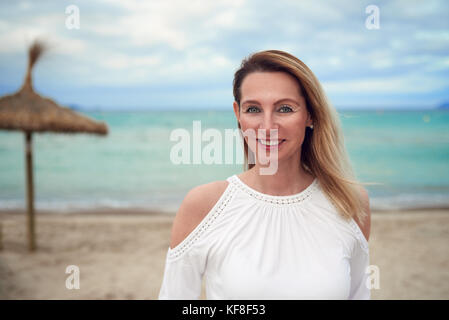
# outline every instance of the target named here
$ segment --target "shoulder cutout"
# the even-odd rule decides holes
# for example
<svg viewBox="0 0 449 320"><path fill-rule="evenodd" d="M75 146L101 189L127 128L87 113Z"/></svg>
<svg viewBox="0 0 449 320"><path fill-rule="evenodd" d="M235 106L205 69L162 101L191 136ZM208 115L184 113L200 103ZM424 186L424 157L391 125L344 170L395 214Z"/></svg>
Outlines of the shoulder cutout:
<svg viewBox="0 0 449 320"><path fill-rule="evenodd" d="M226 181L217 181L197 186L189 191L182 202L174 220L171 234L170 247L172 250L186 238L200 223L213 208L225 191L229 183Z"/></svg>

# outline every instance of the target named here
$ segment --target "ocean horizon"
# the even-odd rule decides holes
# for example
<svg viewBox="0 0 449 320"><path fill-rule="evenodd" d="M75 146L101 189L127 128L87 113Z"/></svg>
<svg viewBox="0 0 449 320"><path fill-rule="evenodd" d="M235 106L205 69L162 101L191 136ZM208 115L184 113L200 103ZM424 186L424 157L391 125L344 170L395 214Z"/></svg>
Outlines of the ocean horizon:
<svg viewBox="0 0 449 320"><path fill-rule="evenodd" d="M91 111L77 110L82 114L107 123L110 132L106 137L84 134L33 133L33 152L35 203L36 210L52 210L60 212L101 208L134 208L172 212L176 211L188 191L198 185L226 178L243 171L243 158L235 159L234 163L210 164L173 164L169 154L177 143L169 138L176 128L192 134L194 121L200 121L202 132L213 128L224 134L227 129L237 130L237 123L232 110L190 110ZM391 210L449 207L449 111L442 109L405 110L357 110L345 109L338 111L343 128L346 146L357 177L361 182L375 182L379 185L367 185L372 210ZM24 135L19 131L0 131L0 209L26 209ZM209 142L201 143L202 150Z"/></svg>

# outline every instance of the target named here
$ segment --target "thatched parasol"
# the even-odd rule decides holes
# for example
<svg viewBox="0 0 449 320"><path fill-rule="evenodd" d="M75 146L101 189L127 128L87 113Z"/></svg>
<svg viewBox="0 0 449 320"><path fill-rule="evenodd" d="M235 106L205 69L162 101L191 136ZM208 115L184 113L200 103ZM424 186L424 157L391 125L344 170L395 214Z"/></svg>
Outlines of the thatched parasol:
<svg viewBox="0 0 449 320"><path fill-rule="evenodd" d="M28 236L29 250L33 252L36 248L34 226L34 195L32 159L32 135L33 131L40 132L46 131L68 133L82 132L106 135L108 130L107 125L101 122L97 122L66 107L61 106L52 100L41 96L33 90L32 81L32 71L33 67L45 50L44 44L40 41L36 41L29 47L29 59L26 77L23 85L19 91L11 95L6 95L0 99L0 129L13 130L24 130L26 146L26 176L27 188Z"/></svg>

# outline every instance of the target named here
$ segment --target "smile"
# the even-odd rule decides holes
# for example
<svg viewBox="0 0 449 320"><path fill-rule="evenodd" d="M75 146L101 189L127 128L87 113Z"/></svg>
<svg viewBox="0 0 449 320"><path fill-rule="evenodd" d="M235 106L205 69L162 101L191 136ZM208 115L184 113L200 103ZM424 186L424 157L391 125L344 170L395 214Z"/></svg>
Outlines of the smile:
<svg viewBox="0 0 449 320"><path fill-rule="evenodd" d="M286 139L276 140L269 140L257 139L258 142L262 145L266 147L276 147L282 144L285 140Z"/></svg>

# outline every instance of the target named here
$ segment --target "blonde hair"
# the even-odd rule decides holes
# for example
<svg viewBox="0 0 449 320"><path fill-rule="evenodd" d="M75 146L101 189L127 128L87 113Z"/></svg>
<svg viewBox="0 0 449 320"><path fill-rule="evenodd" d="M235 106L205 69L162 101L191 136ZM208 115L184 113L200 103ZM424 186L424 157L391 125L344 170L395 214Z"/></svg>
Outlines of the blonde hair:
<svg viewBox="0 0 449 320"><path fill-rule="evenodd" d="M348 219L355 218L363 225L367 215L363 201L361 183L357 181L346 150L340 122L337 112L328 100L321 85L314 74L301 60L286 52L275 50L269 50L255 53L244 59L239 69L235 72L233 84L234 99L238 104L240 110L241 87L244 77L253 72L285 72L293 76L298 82L301 92L305 99L307 107L313 122L313 130L307 127L302 149L300 164L304 170L315 176L320 182L324 193L343 217ZM254 167L253 161L248 165L248 146L244 138L244 170L248 170Z"/></svg>

